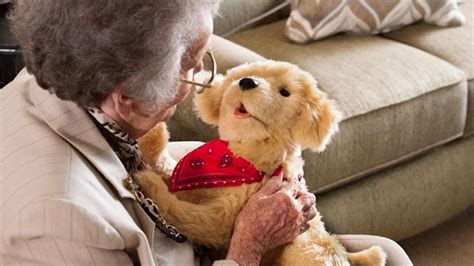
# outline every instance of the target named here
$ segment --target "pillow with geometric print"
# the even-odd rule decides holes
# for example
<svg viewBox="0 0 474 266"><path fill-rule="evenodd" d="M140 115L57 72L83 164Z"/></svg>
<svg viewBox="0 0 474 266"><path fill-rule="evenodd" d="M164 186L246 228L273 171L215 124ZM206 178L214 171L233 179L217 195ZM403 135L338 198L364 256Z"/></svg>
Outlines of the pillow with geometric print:
<svg viewBox="0 0 474 266"><path fill-rule="evenodd" d="M285 32L286 36L291 40L298 43L303 43L324 38L341 32L364 33L376 34L392 31L421 20L427 23L440 26L458 26L465 23L465 18L459 9L456 0L292 0L291 7L291 13L286 23Z"/></svg>

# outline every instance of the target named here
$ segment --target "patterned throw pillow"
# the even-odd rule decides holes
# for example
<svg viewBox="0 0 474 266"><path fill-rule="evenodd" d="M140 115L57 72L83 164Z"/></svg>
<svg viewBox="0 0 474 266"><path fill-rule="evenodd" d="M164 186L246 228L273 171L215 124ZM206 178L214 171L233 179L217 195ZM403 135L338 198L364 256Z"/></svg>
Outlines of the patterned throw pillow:
<svg viewBox="0 0 474 266"><path fill-rule="evenodd" d="M389 32L420 20L423 20L428 23L440 26L458 26L464 24L465 20L457 5L456 0L292 0L292 11L286 23L285 33L289 39L299 43L304 43L312 40L316 40L342 32L367 33L375 34Z"/></svg>

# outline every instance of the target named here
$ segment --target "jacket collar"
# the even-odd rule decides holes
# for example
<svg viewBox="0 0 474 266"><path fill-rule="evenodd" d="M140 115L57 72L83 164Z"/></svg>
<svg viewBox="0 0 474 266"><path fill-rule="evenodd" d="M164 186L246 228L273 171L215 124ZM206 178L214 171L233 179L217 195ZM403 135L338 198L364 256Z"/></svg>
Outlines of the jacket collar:
<svg viewBox="0 0 474 266"><path fill-rule="evenodd" d="M132 193L124 187L123 180L128 174L118 157L103 137L93 122L86 113L86 111L74 102L61 100L56 95L52 94L38 86L33 77L29 87L29 92L33 103L35 107L39 112L44 120L54 131L75 148L96 167L96 168L112 185L122 198L134 198Z"/></svg>

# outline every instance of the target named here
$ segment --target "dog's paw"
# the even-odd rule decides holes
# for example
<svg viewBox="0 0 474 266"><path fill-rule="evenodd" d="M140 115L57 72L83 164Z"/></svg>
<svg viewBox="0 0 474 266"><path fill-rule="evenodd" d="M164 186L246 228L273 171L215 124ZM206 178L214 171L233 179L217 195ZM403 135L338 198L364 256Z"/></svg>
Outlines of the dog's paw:
<svg viewBox="0 0 474 266"><path fill-rule="evenodd" d="M147 171L142 171L135 174L134 177L135 181L143 192L147 195L149 194L153 194L159 192L159 191L168 190L168 187L163 178L161 174L155 171L151 170L145 170Z"/></svg>

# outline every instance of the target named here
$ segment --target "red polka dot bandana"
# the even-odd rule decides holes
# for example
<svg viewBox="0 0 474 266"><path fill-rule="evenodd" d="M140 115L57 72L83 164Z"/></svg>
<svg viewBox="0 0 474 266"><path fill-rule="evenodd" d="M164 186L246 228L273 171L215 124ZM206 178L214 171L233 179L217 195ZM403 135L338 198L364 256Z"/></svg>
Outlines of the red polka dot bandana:
<svg viewBox="0 0 474 266"><path fill-rule="evenodd" d="M179 161L174 170L169 182L169 191L173 192L187 190L202 188L237 186L243 184L248 184L262 181L265 173L257 170L251 163L244 159L235 155L229 150L227 142L220 140L213 140L192 151ZM281 170L280 166L272 175L278 175Z"/></svg>

